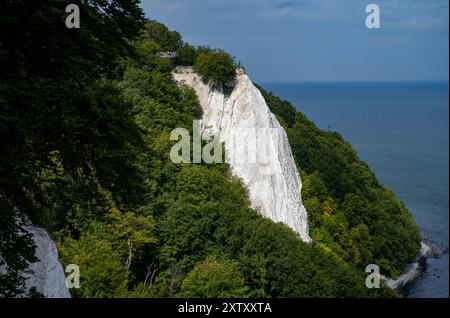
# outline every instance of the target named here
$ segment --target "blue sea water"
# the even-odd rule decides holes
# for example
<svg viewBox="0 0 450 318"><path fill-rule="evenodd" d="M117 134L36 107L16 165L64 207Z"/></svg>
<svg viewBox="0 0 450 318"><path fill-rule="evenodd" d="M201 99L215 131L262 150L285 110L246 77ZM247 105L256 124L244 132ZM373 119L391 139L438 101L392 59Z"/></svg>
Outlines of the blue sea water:
<svg viewBox="0 0 450 318"><path fill-rule="evenodd" d="M322 129L338 131L357 151L361 159L368 163L382 183L394 191L401 200L405 203L422 232L423 236L435 245L448 247L449 227L449 97L448 82L404 83L261 83L264 88L289 101L300 111ZM427 272L408 288L408 297L449 297L449 265L448 252L437 258L428 259Z"/></svg>

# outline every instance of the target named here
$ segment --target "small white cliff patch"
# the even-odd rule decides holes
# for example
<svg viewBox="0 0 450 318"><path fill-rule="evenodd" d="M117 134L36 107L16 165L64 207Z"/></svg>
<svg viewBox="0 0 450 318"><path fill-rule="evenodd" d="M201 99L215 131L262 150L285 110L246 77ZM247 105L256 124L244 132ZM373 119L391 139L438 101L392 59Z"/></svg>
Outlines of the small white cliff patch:
<svg viewBox="0 0 450 318"><path fill-rule="evenodd" d="M66 284L66 279L63 268L59 260L57 248L55 242L51 239L46 230L30 223L26 225L26 230L31 234L36 245L36 250L35 254L38 261L30 264L30 269L34 272L31 274L24 274L26 281L26 289L28 290L32 287L36 287L36 290L41 293L47 298L70 298L71 296Z"/></svg>

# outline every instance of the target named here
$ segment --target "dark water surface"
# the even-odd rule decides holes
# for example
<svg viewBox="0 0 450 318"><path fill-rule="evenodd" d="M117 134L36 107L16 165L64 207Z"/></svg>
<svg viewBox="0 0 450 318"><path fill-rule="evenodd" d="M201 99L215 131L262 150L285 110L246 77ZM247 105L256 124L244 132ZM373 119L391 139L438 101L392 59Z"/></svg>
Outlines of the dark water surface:
<svg viewBox="0 0 450 318"><path fill-rule="evenodd" d="M424 236L435 245L448 247L449 225L449 106L448 82L434 83L273 83L262 83L263 87L295 105L297 109L306 115L322 129L338 131L351 143L363 160L369 164L383 184L390 188L404 201ZM448 253L444 253L441 257L429 259L427 272L409 288L408 297L449 297L449 270Z"/></svg>

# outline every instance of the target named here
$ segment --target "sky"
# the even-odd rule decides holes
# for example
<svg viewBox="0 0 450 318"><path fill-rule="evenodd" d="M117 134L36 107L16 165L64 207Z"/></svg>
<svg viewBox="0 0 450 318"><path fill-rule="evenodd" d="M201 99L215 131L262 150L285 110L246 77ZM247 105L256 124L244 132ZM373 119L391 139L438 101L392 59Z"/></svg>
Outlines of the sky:
<svg viewBox="0 0 450 318"><path fill-rule="evenodd" d="M253 80L260 82L310 82L365 81L449 81L449 0L141 0L141 4L147 17L161 22L180 33L185 41L194 45L205 45L226 50L245 66L247 72ZM365 12L366 6L372 3L379 5L381 28L369 29L365 26L366 17L370 14Z"/></svg>

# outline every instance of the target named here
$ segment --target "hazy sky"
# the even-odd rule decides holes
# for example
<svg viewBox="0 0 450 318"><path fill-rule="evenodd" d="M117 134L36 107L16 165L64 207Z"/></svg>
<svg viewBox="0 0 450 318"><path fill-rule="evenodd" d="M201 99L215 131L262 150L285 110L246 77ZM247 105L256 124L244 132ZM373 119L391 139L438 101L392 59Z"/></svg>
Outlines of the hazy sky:
<svg viewBox="0 0 450 318"><path fill-rule="evenodd" d="M419 80L448 80L449 53L448 0L141 0L147 17L160 21L181 33L185 41L195 45L206 45L227 50L241 62L255 81L348 81ZM371 3L379 4L381 12L381 29L369 29L365 28L366 6Z"/></svg>

